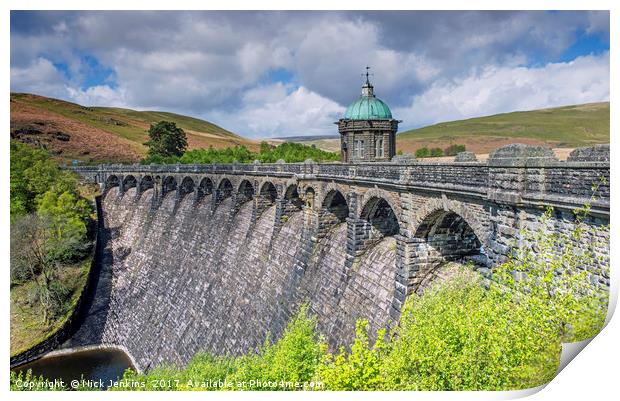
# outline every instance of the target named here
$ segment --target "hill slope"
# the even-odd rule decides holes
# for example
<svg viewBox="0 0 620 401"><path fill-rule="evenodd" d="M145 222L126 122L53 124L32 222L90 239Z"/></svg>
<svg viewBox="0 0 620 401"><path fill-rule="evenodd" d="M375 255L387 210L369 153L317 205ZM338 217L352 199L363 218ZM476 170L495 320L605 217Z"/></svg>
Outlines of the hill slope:
<svg viewBox="0 0 620 401"><path fill-rule="evenodd" d="M506 144L515 142L568 148L610 142L610 102L603 102L528 111L506 113L464 120L441 123L400 133L397 137L397 149L407 152L412 152L423 146L444 148L453 143L466 145L467 149L480 153L485 153Z"/></svg>
<svg viewBox="0 0 620 401"><path fill-rule="evenodd" d="M149 111L137 111L128 109L101 107L87 107L64 101L30 94L12 93L10 98L11 112L11 136L23 142L46 147L58 158L64 161L76 159L88 162L136 162L146 153L147 130L151 124L163 120L172 121L185 130L188 137L189 148L222 148L242 144L252 149L258 148L258 143L244 138L207 121L167 112Z"/></svg>

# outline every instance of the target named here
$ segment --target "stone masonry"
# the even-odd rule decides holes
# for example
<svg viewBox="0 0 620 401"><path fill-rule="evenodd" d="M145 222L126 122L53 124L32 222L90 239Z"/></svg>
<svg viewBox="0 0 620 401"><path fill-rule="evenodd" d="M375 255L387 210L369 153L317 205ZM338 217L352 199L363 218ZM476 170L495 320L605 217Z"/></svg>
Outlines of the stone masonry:
<svg viewBox="0 0 620 401"><path fill-rule="evenodd" d="M368 318L373 332L397 322L406 297L428 283L447 261L471 259L485 270L506 259L519 243L521 228L537 230L537 221L547 206L553 206L555 230L570 230L574 221L573 212L588 202L592 208L586 223L597 227L609 224L609 147L576 149L566 162L558 161L547 149L514 144L494 151L485 164L468 155L457 157L455 163L431 164L427 163L321 164L316 163L231 165L107 165L73 168L88 180L101 184L103 191L99 237L102 242L101 275L92 306L80 330L64 345L115 344L129 350L140 369L148 369L163 363L184 364L198 351L236 355L259 347L267 337L278 338L301 303L308 303L332 349L352 339L357 318ZM597 266L589 266L593 282L609 286L609 276ZM609 249L600 249L603 263L608 263ZM593 183L598 185L596 194L592 194Z"/></svg>

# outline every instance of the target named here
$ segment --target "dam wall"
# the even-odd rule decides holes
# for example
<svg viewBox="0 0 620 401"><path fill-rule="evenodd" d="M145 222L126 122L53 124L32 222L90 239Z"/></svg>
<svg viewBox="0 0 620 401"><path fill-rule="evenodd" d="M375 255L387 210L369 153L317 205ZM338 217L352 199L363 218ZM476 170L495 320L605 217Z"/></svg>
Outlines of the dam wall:
<svg viewBox="0 0 620 401"><path fill-rule="evenodd" d="M139 369L146 370L162 364L185 364L197 351L237 355L257 349L269 337L277 340L301 304L307 304L332 350L352 341L356 319L367 318L373 337L380 328L396 324L407 295L420 291L440 274L438 269L447 261L471 261L484 273L507 258L522 238L522 230L540 230L539 219L547 206L553 206L553 230L569 232L574 226L574 211L588 203L590 211L585 223L604 228L609 222L609 153L603 148L578 149L567 162L558 162L542 148L515 146L499 149L487 163L472 161L443 164L397 164L352 165L303 163L295 164L132 166L111 165L73 169L89 180L101 184L99 279L83 324L63 347L103 344L120 346L129 351ZM608 263L609 249L601 248L601 266L588 266L593 284L609 286L609 274L600 267ZM587 241L609 234L595 229Z"/></svg>

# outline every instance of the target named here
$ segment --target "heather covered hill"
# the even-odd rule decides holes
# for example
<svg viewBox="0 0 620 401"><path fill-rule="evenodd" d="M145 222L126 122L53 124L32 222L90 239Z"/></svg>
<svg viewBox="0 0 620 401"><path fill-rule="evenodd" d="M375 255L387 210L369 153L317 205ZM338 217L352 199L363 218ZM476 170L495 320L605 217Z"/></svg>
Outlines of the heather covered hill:
<svg viewBox="0 0 620 401"><path fill-rule="evenodd" d="M142 144L147 141L147 130L151 124L163 120L174 122L186 132L190 149L213 147L219 149L239 145L244 145L253 150L258 149L258 142L249 140L207 121L172 113L156 111L138 111L129 109L102 107L87 107L56 99L30 94L12 93L10 98L11 112L11 137L22 142L45 148L62 161L70 161L76 159L86 162L138 162L146 153L146 147Z"/></svg>

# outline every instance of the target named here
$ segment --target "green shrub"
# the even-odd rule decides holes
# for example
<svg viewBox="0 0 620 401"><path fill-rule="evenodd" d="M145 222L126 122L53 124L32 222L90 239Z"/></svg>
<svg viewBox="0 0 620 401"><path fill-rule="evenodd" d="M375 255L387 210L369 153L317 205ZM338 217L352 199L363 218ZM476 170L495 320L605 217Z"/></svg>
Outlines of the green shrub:
<svg viewBox="0 0 620 401"><path fill-rule="evenodd" d="M420 148L415 151L415 156L418 158L425 158L430 156L430 152L428 148L426 147L422 147L424 148Z"/></svg>
<svg viewBox="0 0 620 401"><path fill-rule="evenodd" d="M440 148L433 148L431 149L430 150L430 157L440 157L444 154L442 149Z"/></svg>
<svg viewBox="0 0 620 401"><path fill-rule="evenodd" d="M465 145L457 144L453 144L449 146L444 150L444 154L447 156L454 156L461 152L465 151L466 150L466 146Z"/></svg>
<svg viewBox="0 0 620 401"><path fill-rule="evenodd" d="M317 380L321 381L327 390L377 390L385 386L385 378L382 371L382 365L386 350L386 344L384 343L385 329L379 330L375 344L370 348L368 333L368 320L362 319L356 323L356 335L350 353L345 352L344 346L340 348L340 352L335 356L328 352L326 346L323 344L323 359L317 372Z"/></svg>
<svg viewBox="0 0 620 401"><path fill-rule="evenodd" d="M556 332L543 320L539 308L531 309L529 302L517 301L513 293L492 285L487 291L477 275L461 274L450 281L432 286L423 296L412 295L405 303L399 324L384 362L384 374L387 381L386 388L393 390L507 390L533 387L548 382L553 377L559 361L560 343Z"/></svg>

